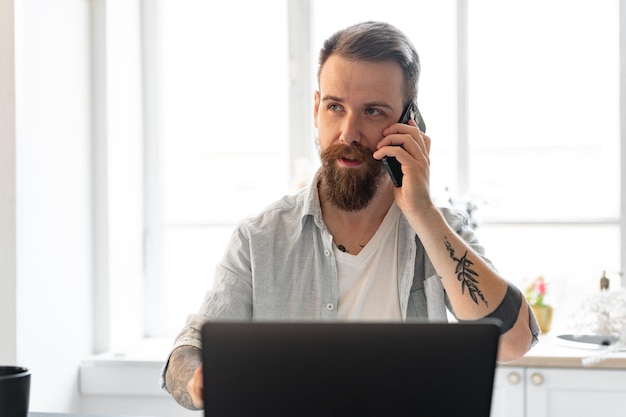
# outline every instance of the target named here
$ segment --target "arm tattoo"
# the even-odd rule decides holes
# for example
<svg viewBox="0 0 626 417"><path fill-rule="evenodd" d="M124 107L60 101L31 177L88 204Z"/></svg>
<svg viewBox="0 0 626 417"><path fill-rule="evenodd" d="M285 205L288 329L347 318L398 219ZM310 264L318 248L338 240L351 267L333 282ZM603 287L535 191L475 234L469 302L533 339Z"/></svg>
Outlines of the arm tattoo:
<svg viewBox="0 0 626 417"><path fill-rule="evenodd" d="M188 409L198 409L194 405L188 390L187 386L195 371L202 364L201 352L198 348L191 346L181 346L174 350L170 358L166 375L166 385L168 390L172 396L179 404Z"/></svg>
<svg viewBox="0 0 626 417"><path fill-rule="evenodd" d="M453 248L445 235L444 237L445 245L450 255L451 259L457 263L455 272L458 280L462 282L462 294L464 294L466 287L473 301L477 304L479 304L478 298L480 298L487 306L488 304L477 285L480 282L476 279L478 275L475 271L471 269L473 262L467 258L467 250L461 258L457 258Z"/></svg>

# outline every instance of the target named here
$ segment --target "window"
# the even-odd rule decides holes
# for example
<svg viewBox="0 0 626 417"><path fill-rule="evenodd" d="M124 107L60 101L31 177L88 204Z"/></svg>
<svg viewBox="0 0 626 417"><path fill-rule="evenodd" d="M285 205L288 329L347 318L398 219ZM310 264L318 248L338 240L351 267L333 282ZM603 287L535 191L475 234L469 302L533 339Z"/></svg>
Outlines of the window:
<svg viewBox="0 0 626 417"><path fill-rule="evenodd" d="M467 48L469 144L468 195L478 203L479 235L492 259L504 275L523 285L523 279L543 274L551 285L550 300L556 307L555 325L564 323L583 298L599 289L599 279L604 269L611 272L613 286L619 286L620 254L619 68L619 5L617 1L596 2L577 0L502 2L495 0L467 1Z"/></svg>
<svg viewBox="0 0 626 417"><path fill-rule="evenodd" d="M173 337L183 324L187 314L197 311L235 223L299 186L317 167L312 118L317 54L323 40L337 29L362 20L387 20L406 32L415 44L423 64L418 101L432 139L431 189L436 200L476 205L477 232L489 255L504 276L521 285L524 278L543 273L550 281L558 321L585 294L595 290L603 269L613 273L621 269L619 70L619 2L578 0L500 2L496 0L389 1L351 0L330 3L322 0L209 2L197 0L160 0L143 3L144 168L145 276L145 335Z"/></svg>
<svg viewBox="0 0 626 417"><path fill-rule="evenodd" d="M151 123L155 126L152 144L156 144L147 179L150 205L146 209L148 224L147 280L151 293L147 315L148 335L172 335L180 329L187 314L197 310L207 289L211 287L213 270L222 255L233 228L238 220L257 211L290 190L288 131L289 125L289 65L287 51L287 1L260 2L252 0L234 2L176 1L159 0L157 9L154 45L155 56L153 71L156 105ZM270 21L258 18L267 15Z"/></svg>
<svg viewBox="0 0 626 417"><path fill-rule="evenodd" d="M564 222L617 221L619 210L619 50L618 2L567 1L563 0L549 1L500 2L496 0L469 1L468 13L469 135L471 145L469 180L472 188L489 202L483 210L493 221L543 221Z"/></svg>

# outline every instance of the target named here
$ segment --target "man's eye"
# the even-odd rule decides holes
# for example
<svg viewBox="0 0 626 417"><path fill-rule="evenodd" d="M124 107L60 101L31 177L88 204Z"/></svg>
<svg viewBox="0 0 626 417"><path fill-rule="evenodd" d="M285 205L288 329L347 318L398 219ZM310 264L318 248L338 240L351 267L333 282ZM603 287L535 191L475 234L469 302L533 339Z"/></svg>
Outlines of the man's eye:
<svg viewBox="0 0 626 417"><path fill-rule="evenodd" d="M337 104L332 104L328 106L329 110L333 111L337 111L341 110L341 106Z"/></svg>
<svg viewBox="0 0 626 417"><path fill-rule="evenodd" d="M366 111L367 114L372 116L376 116L381 114L377 109L373 108L368 108Z"/></svg>

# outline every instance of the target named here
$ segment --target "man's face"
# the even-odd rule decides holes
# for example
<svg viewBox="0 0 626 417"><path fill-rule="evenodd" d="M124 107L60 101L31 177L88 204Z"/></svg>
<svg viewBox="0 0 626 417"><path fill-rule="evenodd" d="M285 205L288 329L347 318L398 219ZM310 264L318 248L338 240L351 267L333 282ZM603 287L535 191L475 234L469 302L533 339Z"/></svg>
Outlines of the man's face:
<svg viewBox="0 0 626 417"><path fill-rule="evenodd" d="M372 158L376 145L382 138L382 132L385 128L398 121L402 111L404 91L403 75L400 66L394 62L351 61L333 54L325 63L320 74L320 91L315 93L314 117L319 136L320 156L322 163L322 186L320 190L322 198L326 198L340 208L349 211L359 210L367 206L375 194L381 180L387 180L382 162Z"/></svg>

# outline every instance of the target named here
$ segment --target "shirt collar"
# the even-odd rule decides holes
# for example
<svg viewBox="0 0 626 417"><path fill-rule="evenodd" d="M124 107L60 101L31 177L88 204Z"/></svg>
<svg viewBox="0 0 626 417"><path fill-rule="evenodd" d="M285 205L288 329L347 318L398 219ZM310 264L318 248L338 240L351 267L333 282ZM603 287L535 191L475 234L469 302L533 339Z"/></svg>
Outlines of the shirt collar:
<svg viewBox="0 0 626 417"><path fill-rule="evenodd" d="M302 215L302 226L305 223L307 218L312 217L318 227L320 227L324 224L319 196L318 185L319 183L320 169L318 169L313 178L309 184L308 189L305 189L303 210Z"/></svg>

